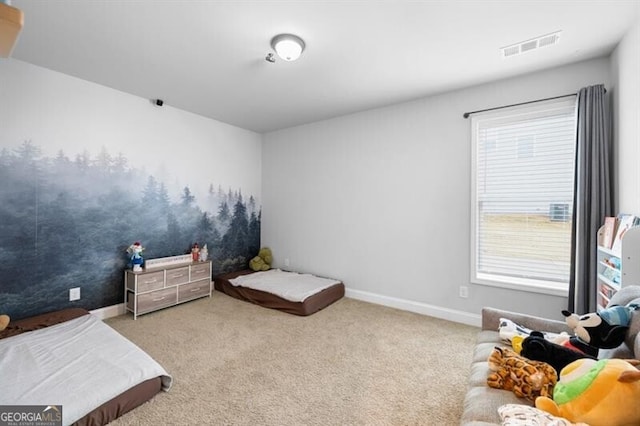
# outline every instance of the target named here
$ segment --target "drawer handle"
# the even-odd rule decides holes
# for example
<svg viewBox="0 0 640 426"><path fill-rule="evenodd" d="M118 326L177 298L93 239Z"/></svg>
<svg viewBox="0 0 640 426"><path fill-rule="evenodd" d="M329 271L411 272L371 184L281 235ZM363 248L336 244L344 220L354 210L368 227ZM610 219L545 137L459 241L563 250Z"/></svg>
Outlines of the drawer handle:
<svg viewBox="0 0 640 426"><path fill-rule="evenodd" d="M145 284L149 284L157 282L157 279L154 278L153 280L144 281L143 283Z"/></svg>
<svg viewBox="0 0 640 426"><path fill-rule="evenodd" d="M163 300L167 297L165 296L158 298L154 298L153 301L156 302Z"/></svg>
<svg viewBox="0 0 640 426"><path fill-rule="evenodd" d="M171 275L171 278L179 278L184 276L186 274L181 273L183 274L175 274Z"/></svg>
<svg viewBox="0 0 640 426"><path fill-rule="evenodd" d="M192 289L189 291L194 292L200 291L200 288L195 288L197 289Z"/></svg>

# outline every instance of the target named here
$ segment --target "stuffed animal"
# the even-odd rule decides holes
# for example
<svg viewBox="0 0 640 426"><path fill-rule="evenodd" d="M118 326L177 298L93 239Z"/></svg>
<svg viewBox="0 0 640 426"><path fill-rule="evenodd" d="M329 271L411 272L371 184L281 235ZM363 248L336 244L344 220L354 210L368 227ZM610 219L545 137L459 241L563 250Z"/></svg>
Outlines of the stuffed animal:
<svg viewBox="0 0 640 426"><path fill-rule="evenodd" d="M268 247L264 247L259 250L258 256L251 259L249 265L252 270L257 271L265 271L271 269L271 264L273 260L271 251Z"/></svg>
<svg viewBox="0 0 640 426"><path fill-rule="evenodd" d="M272 253L269 247L264 247L260 249L258 256L262 258L268 265L271 265L273 261Z"/></svg>
<svg viewBox="0 0 640 426"><path fill-rule="evenodd" d="M142 265L144 264L144 260L142 256L144 249L140 242L135 242L128 247L127 252L130 257L130 263L134 272L138 272L142 271Z"/></svg>
<svg viewBox="0 0 640 426"><path fill-rule="evenodd" d="M569 345L574 348L594 357L598 356L599 349L612 349L621 345L624 341L631 319L632 312L640 307L638 304L630 304L626 306L621 306L615 305L602 310L596 313L591 313L580 316L565 310L561 312L566 318L566 322L569 327L574 330L575 335L569 339Z"/></svg>
<svg viewBox="0 0 640 426"><path fill-rule="evenodd" d="M586 358L575 361L564 368L556 385L553 394L553 399L543 395L535 400L535 406L553 415L565 418L573 422L583 422L593 426L609 426L640 425L640 410L637 405L640 400L640 372L629 363L619 359L604 359L598 361Z"/></svg>
<svg viewBox="0 0 640 426"><path fill-rule="evenodd" d="M206 243L200 250L199 253L199 259L197 259L201 262L207 261L208 257L208 247Z"/></svg>
<svg viewBox="0 0 640 426"><path fill-rule="evenodd" d="M551 396L557 379L557 373L549 364L542 362L529 360L519 355L510 349L506 348L495 347L488 359L489 368L493 371L487 378L487 385L493 388L509 390L513 391L516 396L528 399L533 402L539 396Z"/></svg>
<svg viewBox="0 0 640 426"><path fill-rule="evenodd" d="M3 315L0 315L0 331L1 331L7 328L7 327L10 322L10 317L7 315Z"/></svg>
<svg viewBox="0 0 640 426"><path fill-rule="evenodd" d="M532 360L545 362L551 365L556 371L558 375L564 367L572 362L582 358L595 358L585 353L548 341L541 332L534 331L522 341L520 355Z"/></svg>
<svg viewBox="0 0 640 426"><path fill-rule="evenodd" d="M499 326L498 329L501 340L506 343L512 344L516 352L519 353L521 341L530 335L533 330L516 323L513 321L506 318L500 318ZM568 341L571 336L565 332L560 333L546 332L542 332L545 339L558 344L562 344L567 341Z"/></svg>

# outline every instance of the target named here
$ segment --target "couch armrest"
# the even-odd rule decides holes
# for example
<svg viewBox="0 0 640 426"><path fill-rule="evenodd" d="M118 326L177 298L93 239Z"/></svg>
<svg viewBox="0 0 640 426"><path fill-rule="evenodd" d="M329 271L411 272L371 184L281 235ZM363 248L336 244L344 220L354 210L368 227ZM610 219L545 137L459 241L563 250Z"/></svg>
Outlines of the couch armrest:
<svg viewBox="0 0 640 426"><path fill-rule="evenodd" d="M509 319L520 325L532 330L545 331L556 333L566 332L572 335L573 333L568 327L565 322L528 315L489 307L482 308L482 330L498 331L500 319L503 318Z"/></svg>

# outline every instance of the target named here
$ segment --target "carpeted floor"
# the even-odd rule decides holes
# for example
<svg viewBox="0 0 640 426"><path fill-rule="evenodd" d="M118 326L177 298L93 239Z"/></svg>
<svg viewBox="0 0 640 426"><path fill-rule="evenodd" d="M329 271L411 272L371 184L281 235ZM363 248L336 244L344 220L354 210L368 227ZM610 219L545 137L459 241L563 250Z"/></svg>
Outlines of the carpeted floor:
<svg viewBox="0 0 640 426"><path fill-rule="evenodd" d="M213 296L139 317L135 322L130 315L107 319L107 323L127 337L155 358L174 377L173 388L156 396L149 402L116 420L112 425L457 425L461 414L469 367L477 328L345 298L309 317L300 317L238 301L215 291Z"/></svg>

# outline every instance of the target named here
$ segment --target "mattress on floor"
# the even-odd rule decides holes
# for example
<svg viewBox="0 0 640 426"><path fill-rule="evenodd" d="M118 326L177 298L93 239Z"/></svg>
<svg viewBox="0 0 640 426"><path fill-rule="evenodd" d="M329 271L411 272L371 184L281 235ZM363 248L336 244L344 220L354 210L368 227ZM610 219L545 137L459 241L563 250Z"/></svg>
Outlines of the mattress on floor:
<svg viewBox="0 0 640 426"><path fill-rule="evenodd" d="M214 278L214 288L219 291L237 299L247 301L268 308L275 309L295 315L306 316L310 315L330 305L344 296L345 290L344 284L340 282L323 289L301 301L291 301L270 292L239 286L234 286L230 281L237 277L256 273L252 270L242 270L221 275Z"/></svg>
<svg viewBox="0 0 640 426"><path fill-rule="evenodd" d="M163 389L163 376L158 376L140 382L89 411L80 418L72 420L72 424L81 426L104 425L112 421L149 400ZM15 347L9 338L22 335L77 319L90 314L87 310L80 308L71 308L14 321L12 321L6 329L0 332L0 339L8 339L3 342ZM5 402L11 402L10 390L4 394ZM44 401L31 401L35 405L41 405ZM62 406L63 415L66 407ZM55 395L51 395L54 400Z"/></svg>

